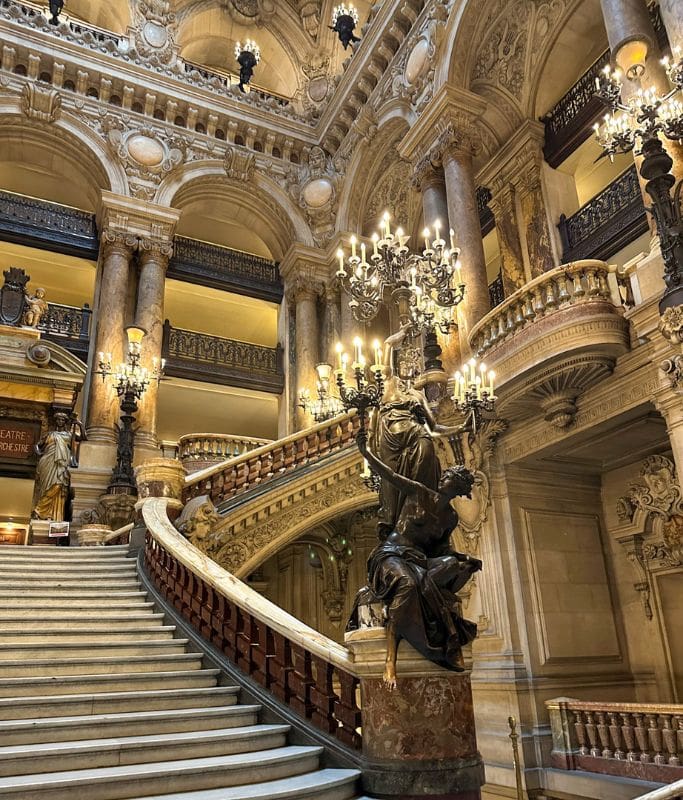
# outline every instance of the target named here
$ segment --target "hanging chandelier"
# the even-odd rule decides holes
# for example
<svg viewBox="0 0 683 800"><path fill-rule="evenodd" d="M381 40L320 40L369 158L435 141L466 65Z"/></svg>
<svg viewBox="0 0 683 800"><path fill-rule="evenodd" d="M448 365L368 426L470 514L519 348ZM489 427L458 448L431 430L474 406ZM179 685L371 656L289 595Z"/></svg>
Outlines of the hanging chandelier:
<svg viewBox="0 0 683 800"><path fill-rule="evenodd" d="M261 56L259 47L253 40L247 39L243 46L238 40L235 46L235 58L240 66L239 79L239 88L242 92L246 92L245 87L249 84L252 77L254 69L259 62Z"/></svg>
<svg viewBox="0 0 683 800"><path fill-rule="evenodd" d="M350 238L351 253L347 258L342 248L337 251L338 264L337 277L343 289L351 298L349 304L357 321L367 322L376 316L387 294L399 290L409 298L408 315L419 330L433 329L436 325L444 332L449 332L454 325L451 311L463 300L465 287L461 277L460 250L454 245L454 232L450 230L450 247L441 236L441 227L438 221L433 224L434 239L429 228L424 229L424 248L421 253L411 253L407 243L409 238L400 227L392 232L390 215L385 211L381 226L381 233L371 236L372 252L368 254L366 244L354 236Z"/></svg>
<svg viewBox="0 0 683 800"><path fill-rule="evenodd" d="M338 34L339 39L346 50L352 42L357 43L361 39L354 34L355 28L359 21L359 16L355 7L351 3L347 4L343 3L333 8L331 30Z"/></svg>
<svg viewBox="0 0 683 800"><path fill-rule="evenodd" d="M311 400L309 389L302 389L299 395L299 406L312 416L317 424L332 418L343 412L344 408L341 400L332 393L330 387L330 379L333 367L327 363L321 363L316 366L316 389L317 399Z"/></svg>

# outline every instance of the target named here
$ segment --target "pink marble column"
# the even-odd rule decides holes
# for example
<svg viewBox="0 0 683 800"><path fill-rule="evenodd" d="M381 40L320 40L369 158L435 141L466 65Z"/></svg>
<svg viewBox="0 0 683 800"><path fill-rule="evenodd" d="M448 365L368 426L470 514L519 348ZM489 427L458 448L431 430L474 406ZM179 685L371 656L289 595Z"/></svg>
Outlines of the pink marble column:
<svg viewBox="0 0 683 800"><path fill-rule="evenodd" d="M139 274L135 324L146 330L141 349L141 365L152 371L155 365L160 363L163 335L165 275L172 249L171 243L149 240L141 240L139 248ZM152 380L140 401L137 421L136 444L156 449L158 445L156 434L157 426L158 383Z"/></svg>
<svg viewBox="0 0 683 800"><path fill-rule="evenodd" d="M467 336L476 323L490 311L490 305L486 267L476 196L476 186L474 176L472 153L465 142L458 144L451 144L445 147L443 159L450 225L454 232L455 243L461 249L462 277L465 284L465 297L460 308L460 342L463 358L469 351Z"/></svg>
<svg viewBox="0 0 683 800"><path fill-rule="evenodd" d="M320 287L313 279L297 276L286 289L288 298L295 306L296 380L296 404L302 389L307 389L311 398L315 398L316 375L315 368L319 361L319 335L317 303ZM296 412L296 429L300 430L312 424L311 416L297 405Z"/></svg>
<svg viewBox="0 0 683 800"><path fill-rule="evenodd" d="M341 309L342 293L338 287L333 284L328 284L325 288L325 333L327 360L330 364L334 366L336 357L335 347L337 342L341 340Z"/></svg>
<svg viewBox="0 0 683 800"><path fill-rule="evenodd" d="M442 167L434 164L428 159L418 164L415 171L414 184L421 192L422 200L424 224L431 228L436 220L440 221L442 233L449 230L449 214L444 172Z"/></svg>
<svg viewBox="0 0 683 800"><path fill-rule="evenodd" d="M118 232L106 230L101 235L101 249L98 269L100 273L98 282L99 286L95 326L94 360L90 378L89 400L86 423L88 437L92 442L115 442L114 426L118 421L120 415L118 398L111 381L95 373L99 359L99 353L110 354L114 366L123 360L125 353L125 337L124 328L127 321L125 315L130 260L137 241L134 237Z"/></svg>

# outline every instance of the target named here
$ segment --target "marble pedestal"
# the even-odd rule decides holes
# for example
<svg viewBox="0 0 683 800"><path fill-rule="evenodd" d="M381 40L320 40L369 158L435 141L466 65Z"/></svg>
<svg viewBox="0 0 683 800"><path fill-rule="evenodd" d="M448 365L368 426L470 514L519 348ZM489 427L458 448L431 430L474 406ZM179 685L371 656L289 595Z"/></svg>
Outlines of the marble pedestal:
<svg viewBox="0 0 683 800"><path fill-rule="evenodd" d="M29 541L31 545L38 546L57 546L60 541L60 537L49 537L49 532L50 520L44 520L32 519L30 523L29 534Z"/></svg>
<svg viewBox="0 0 683 800"><path fill-rule="evenodd" d="M346 634L345 643L353 653L355 665L360 676L363 737L364 789L369 795L402 798L431 798L435 800L479 800L484 777L482 760L477 747L469 672L453 673L426 660L403 640L399 646L397 664L397 689L388 689L382 681L386 651L385 628L368 628Z"/></svg>

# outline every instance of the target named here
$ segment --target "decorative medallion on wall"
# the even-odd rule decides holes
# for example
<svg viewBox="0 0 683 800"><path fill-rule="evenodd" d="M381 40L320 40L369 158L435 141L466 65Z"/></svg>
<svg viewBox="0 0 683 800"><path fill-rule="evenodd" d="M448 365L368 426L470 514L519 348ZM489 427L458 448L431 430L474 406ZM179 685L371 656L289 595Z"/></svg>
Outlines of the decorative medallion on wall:
<svg viewBox="0 0 683 800"><path fill-rule="evenodd" d="M152 63L157 66L173 67L176 63L178 58L178 48L175 41L177 29L176 15L171 11L170 4L167 0L138 0L134 4L134 15L135 23L134 27L129 29L129 51L144 62Z"/></svg>
<svg viewBox="0 0 683 800"><path fill-rule="evenodd" d="M319 146L313 146L310 151L307 163L298 168L293 168L288 181L289 194L306 212L316 243L320 245L326 242L334 232L334 215L337 204L337 187L339 176L330 157Z"/></svg>

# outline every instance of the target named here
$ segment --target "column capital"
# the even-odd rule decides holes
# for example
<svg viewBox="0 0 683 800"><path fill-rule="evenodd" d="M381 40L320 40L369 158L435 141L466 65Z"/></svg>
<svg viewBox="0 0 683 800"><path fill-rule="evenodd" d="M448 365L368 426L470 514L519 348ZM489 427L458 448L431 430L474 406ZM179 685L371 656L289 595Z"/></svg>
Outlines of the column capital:
<svg viewBox="0 0 683 800"><path fill-rule="evenodd" d="M316 280L313 274L309 271L304 269L300 272L289 279L285 285L285 296L290 304L297 304L303 301L314 301L324 294L324 289L323 284Z"/></svg>
<svg viewBox="0 0 683 800"><path fill-rule="evenodd" d="M307 278L320 284L325 282L329 274L329 269L334 257L333 253L323 251L319 249L295 242L289 248L280 262L279 268L282 278L286 285L299 275L303 275Z"/></svg>
<svg viewBox="0 0 683 800"><path fill-rule="evenodd" d="M149 238L140 238L137 242L137 248L142 261L154 260L156 259L163 260L167 263L170 258L173 254L173 242Z"/></svg>
<svg viewBox="0 0 683 800"><path fill-rule="evenodd" d="M131 257L137 246L138 239L133 235L116 229L108 228L101 231L100 240L102 251L105 256L111 253L118 253L129 258Z"/></svg>
<svg viewBox="0 0 683 800"><path fill-rule="evenodd" d="M445 186L445 179L441 162L441 155L437 148L435 148L424 156L415 164L411 181L413 188L422 192L433 185Z"/></svg>
<svg viewBox="0 0 683 800"><path fill-rule="evenodd" d="M526 120L522 125L480 171L477 177L480 184L487 185L495 195L497 192L495 186L499 187L506 183L514 186L523 193L527 193L538 188L540 181L541 167L544 160L543 150L544 134L544 125L533 120Z"/></svg>
<svg viewBox="0 0 683 800"><path fill-rule="evenodd" d="M147 240L159 242L172 243L176 225L181 215L180 210L125 196L103 191L97 212L98 229L131 237L137 240Z"/></svg>

